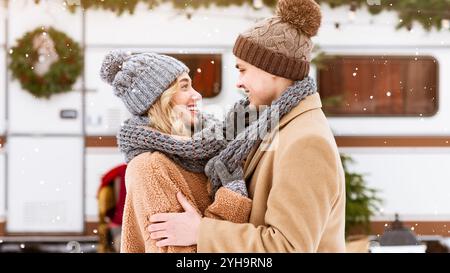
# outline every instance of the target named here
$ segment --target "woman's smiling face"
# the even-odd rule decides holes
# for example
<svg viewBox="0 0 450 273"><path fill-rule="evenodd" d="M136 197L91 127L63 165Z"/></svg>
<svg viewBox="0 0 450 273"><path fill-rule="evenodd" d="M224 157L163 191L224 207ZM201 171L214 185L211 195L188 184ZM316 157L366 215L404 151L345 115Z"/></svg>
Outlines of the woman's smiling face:
<svg viewBox="0 0 450 273"><path fill-rule="evenodd" d="M201 101L202 97L192 86L192 81L187 73L183 73L182 75L177 78L177 85L178 87L176 92L172 98L172 102L174 106L174 110L178 118L182 118L186 125L194 126L198 121L198 116L199 110L196 102Z"/></svg>

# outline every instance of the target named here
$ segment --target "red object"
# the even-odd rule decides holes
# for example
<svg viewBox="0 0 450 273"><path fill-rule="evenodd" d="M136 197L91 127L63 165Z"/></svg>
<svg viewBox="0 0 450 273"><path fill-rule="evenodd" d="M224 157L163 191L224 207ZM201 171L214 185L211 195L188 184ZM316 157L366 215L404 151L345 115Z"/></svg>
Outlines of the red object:
<svg viewBox="0 0 450 273"><path fill-rule="evenodd" d="M119 195L117 199L116 207L112 213L113 214L108 216L111 218L111 224L116 225L122 225L122 220L125 201L126 196L125 175L126 170L127 166L125 163L114 168L109 171L102 177L101 184L99 190L106 186L108 186L116 180L116 178L120 178L120 184Z"/></svg>

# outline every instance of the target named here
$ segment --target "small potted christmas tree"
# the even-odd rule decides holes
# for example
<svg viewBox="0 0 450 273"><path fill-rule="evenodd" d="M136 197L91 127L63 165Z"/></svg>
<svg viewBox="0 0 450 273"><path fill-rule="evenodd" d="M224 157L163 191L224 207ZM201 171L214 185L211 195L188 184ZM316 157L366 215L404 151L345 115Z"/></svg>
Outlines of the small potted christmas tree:
<svg viewBox="0 0 450 273"><path fill-rule="evenodd" d="M380 198L377 197L377 190L368 187L363 174L352 172L348 169L348 165L352 163L353 159L346 155L341 155L341 159L345 173L346 187L346 228L347 250L349 252L368 252L369 240L367 235L370 233L370 218L376 214L382 202Z"/></svg>

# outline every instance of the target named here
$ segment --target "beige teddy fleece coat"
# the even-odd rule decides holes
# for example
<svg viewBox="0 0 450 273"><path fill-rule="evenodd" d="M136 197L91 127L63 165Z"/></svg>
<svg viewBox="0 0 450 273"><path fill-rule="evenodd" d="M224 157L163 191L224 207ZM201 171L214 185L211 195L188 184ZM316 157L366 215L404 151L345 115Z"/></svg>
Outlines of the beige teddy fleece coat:
<svg viewBox="0 0 450 273"><path fill-rule="evenodd" d="M171 212L184 212L176 197L177 192L181 191L200 214L206 217L238 223L244 223L248 221L252 201L246 197L222 187L217 192L213 203L209 194L209 184L206 175L187 171L175 163L163 154L158 152L151 153L147 152L137 156L128 164L126 172L126 183L127 193L124 211L122 231L121 252L126 253L140 253L144 252L165 253L196 252L196 246L182 247L164 247L160 248L156 246L156 240L150 239L150 234L146 229L150 223L149 218L152 214Z"/></svg>

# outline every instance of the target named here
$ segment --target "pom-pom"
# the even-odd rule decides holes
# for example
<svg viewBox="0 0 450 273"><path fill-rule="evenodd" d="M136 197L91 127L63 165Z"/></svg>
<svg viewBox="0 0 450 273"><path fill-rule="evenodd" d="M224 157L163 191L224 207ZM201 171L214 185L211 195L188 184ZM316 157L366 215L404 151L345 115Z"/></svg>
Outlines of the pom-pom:
<svg viewBox="0 0 450 273"><path fill-rule="evenodd" d="M124 62L130 55L130 54L124 51L120 50L114 50L107 54L104 59L101 67L100 74L101 78L105 81L110 84L112 84L114 80L116 75L122 68L122 66Z"/></svg>
<svg viewBox="0 0 450 273"><path fill-rule="evenodd" d="M310 37L315 36L317 33L321 24L321 18L322 18L320 6L316 2L312 0L279 0L277 7L276 14L280 17L282 21L290 24Z"/></svg>

